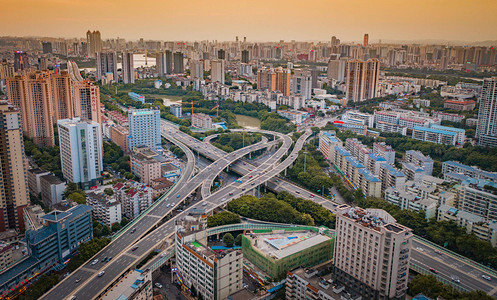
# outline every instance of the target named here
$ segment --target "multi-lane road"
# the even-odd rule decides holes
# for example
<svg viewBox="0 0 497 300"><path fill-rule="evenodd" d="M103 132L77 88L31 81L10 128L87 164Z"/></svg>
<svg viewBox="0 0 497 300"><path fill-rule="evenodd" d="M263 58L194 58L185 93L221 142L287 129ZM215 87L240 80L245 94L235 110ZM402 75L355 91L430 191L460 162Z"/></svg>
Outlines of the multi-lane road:
<svg viewBox="0 0 497 300"><path fill-rule="evenodd" d="M295 144L292 151L282 163L281 159L290 149L292 141L289 136L266 131L260 131L274 136L283 143L274 154L257 166L238 160L249 153L264 148L260 143L252 145L228 154L206 142L201 142L179 131L168 123L162 122L163 135L182 148L188 157L187 167L178 182L168 194L155 204L153 208L130 227L136 230L133 234L129 229L118 237L91 260L70 275L45 295L41 299L64 299L75 295L77 299L92 299L103 293L112 283L149 253L153 249L159 247L174 231L174 220L187 214L193 209L202 209L210 211L251 190L262 184L275 191L287 191L296 196L312 200L333 211L338 204L317 195L311 195L309 191L283 180L274 178L293 163L311 133L307 130ZM494 283L497 279L493 275L480 270L471 264L446 254L437 254L430 245L422 245L415 241L411 258L416 262L429 265L438 271L440 275L449 278L459 278L463 286L468 289L479 289L489 293L495 289ZM226 184L213 194L210 190L212 180L228 167L241 175L241 183L237 182ZM173 217L171 214L175 208L202 185L203 199L196 200L189 208ZM185 148L183 144L187 145L194 151L199 153L215 162L200 171L197 175L193 176L195 154ZM482 273L492 276L492 282L481 279ZM109 263L100 262L103 257L113 257ZM106 272L101 278L96 275L102 271ZM91 264L93 259L98 259L99 263ZM275 146L271 143L265 143L267 147ZM166 221L164 216L170 216Z"/></svg>

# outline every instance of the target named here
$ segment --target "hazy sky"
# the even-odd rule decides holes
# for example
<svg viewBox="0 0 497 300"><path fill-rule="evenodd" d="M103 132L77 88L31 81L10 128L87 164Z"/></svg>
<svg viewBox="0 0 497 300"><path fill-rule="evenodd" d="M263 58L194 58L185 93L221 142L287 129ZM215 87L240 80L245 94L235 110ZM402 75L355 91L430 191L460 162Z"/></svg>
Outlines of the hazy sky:
<svg viewBox="0 0 497 300"><path fill-rule="evenodd" d="M234 40L235 36L246 36L249 41L283 40L327 40L334 34L343 41L361 41L364 33L369 33L370 40L394 40L437 39L467 41L497 40L497 0L211 0L26 0L20 1L0 0L0 35L23 36L83 37L88 29L101 31L103 39L117 37L131 39L192 40Z"/></svg>

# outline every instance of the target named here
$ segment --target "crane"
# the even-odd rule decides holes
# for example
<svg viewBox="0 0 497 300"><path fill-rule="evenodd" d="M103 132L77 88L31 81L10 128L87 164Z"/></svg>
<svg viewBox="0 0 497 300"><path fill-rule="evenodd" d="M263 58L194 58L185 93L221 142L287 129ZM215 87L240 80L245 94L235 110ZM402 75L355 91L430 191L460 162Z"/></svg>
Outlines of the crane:
<svg viewBox="0 0 497 300"><path fill-rule="evenodd" d="M191 104L192 116L193 114L193 106L194 104L193 99L191 102L187 102L184 104Z"/></svg>
<svg viewBox="0 0 497 300"><path fill-rule="evenodd" d="M216 109L216 117L219 117L219 104L216 105L216 106L211 109L212 110Z"/></svg>

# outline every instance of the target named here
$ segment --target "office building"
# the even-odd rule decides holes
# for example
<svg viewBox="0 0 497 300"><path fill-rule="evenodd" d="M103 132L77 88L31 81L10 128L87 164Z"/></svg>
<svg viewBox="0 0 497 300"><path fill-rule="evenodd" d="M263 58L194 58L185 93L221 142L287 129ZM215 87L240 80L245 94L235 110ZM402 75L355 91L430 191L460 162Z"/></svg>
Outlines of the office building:
<svg viewBox="0 0 497 300"><path fill-rule="evenodd" d="M103 193L90 192L86 194L86 204L92 207L92 211L93 219L107 226L111 226L115 223L120 223L122 218L122 213L121 204L115 197L109 196Z"/></svg>
<svg viewBox="0 0 497 300"><path fill-rule="evenodd" d="M375 142L373 145L373 153L377 154L385 158L387 164L389 164L393 165L395 162L395 150L389 145L388 145L384 142Z"/></svg>
<svg viewBox="0 0 497 300"><path fill-rule="evenodd" d="M129 52L123 52L122 55L122 75L123 83L126 84L135 83L134 64L133 57L133 53Z"/></svg>
<svg viewBox="0 0 497 300"><path fill-rule="evenodd" d="M48 54L52 53L53 49L52 48L52 43L48 41L46 42L42 41L42 46L43 52L44 54Z"/></svg>
<svg viewBox="0 0 497 300"><path fill-rule="evenodd" d="M177 270L174 275L179 278L183 285L190 290L194 288L204 299L215 300L220 300L225 299L231 294L242 289L243 277L243 258L242 251L238 250L230 249L220 252L212 250L208 242L208 237L206 227L206 217L198 219L188 216L176 224L175 244L176 264Z"/></svg>
<svg viewBox="0 0 497 300"><path fill-rule="evenodd" d="M378 121L376 124L376 128L383 132L399 133L404 136L408 135L407 134L407 127L405 126L400 125L392 123L390 123L382 121Z"/></svg>
<svg viewBox="0 0 497 300"><path fill-rule="evenodd" d="M182 108L181 104L171 104L170 107L170 111L175 117L182 118Z"/></svg>
<svg viewBox="0 0 497 300"><path fill-rule="evenodd" d="M117 300L115 299L124 300L142 300L151 299L158 300L158 298L153 298L152 271L148 269L144 271L136 269L131 272L124 278L117 283L112 289L101 298L103 300Z"/></svg>
<svg viewBox="0 0 497 300"><path fill-rule="evenodd" d="M183 53L179 52L175 52L173 56L174 61L173 68L173 73L177 74L181 74L184 73L184 58Z"/></svg>
<svg viewBox="0 0 497 300"><path fill-rule="evenodd" d="M103 163L103 148L100 124L96 122L77 118L70 119L58 120L58 126L59 140L61 159L61 167L64 178L70 182L78 183L84 189L88 189L102 182Z"/></svg>
<svg viewBox="0 0 497 300"><path fill-rule="evenodd" d="M20 51L14 51L14 72L30 71L29 70L29 60L28 55L26 52Z"/></svg>
<svg viewBox="0 0 497 300"><path fill-rule="evenodd" d="M99 31L95 31L91 32L89 29L86 34L87 42L87 53L89 57L95 57L97 52L101 52L102 50L101 39L101 35Z"/></svg>
<svg viewBox="0 0 497 300"><path fill-rule="evenodd" d="M131 172L140 178L140 182L145 184L150 185L153 180L161 177L161 161L156 159L158 153L154 151L147 147L135 147L133 152L130 157Z"/></svg>
<svg viewBox="0 0 497 300"><path fill-rule="evenodd" d="M490 172L482 170L478 167L465 165L455 161L445 161L442 165L442 172L445 180L450 180L453 173L454 174L458 174L466 176L475 179L481 179L492 182L497 183L497 172Z"/></svg>
<svg viewBox="0 0 497 300"><path fill-rule="evenodd" d="M355 208L345 204L337 207L336 236L334 251L334 259L333 274L337 281L361 295L366 299L404 299L407 289L410 256L413 235L411 229L398 224L394 218L384 210Z"/></svg>
<svg viewBox="0 0 497 300"><path fill-rule="evenodd" d="M457 134L456 132L437 129L417 126L412 129L412 138L417 140L435 143L439 144L452 145L456 145L456 138Z"/></svg>
<svg viewBox="0 0 497 300"><path fill-rule="evenodd" d="M444 101L444 108L456 110L461 111L469 111L474 109L476 105L476 101L472 100L450 100L450 99Z"/></svg>
<svg viewBox="0 0 497 300"><path fill-rule="evenodd" d="M12 263L14 262L13 253L14 246L13 245L0 242L0 270L4 269Z"/></svg>
<svg viewBox="0 0 497 300"><path fill-rule="evenodd" d="M246 232L242 237L242 250L244 259L249 261L273 279L280 277L290 270L300 266L311 267L327 261L331 260L333 253L333 238L326 228L320 228L309 227L301 229L295 228L284 228L269 232Z"/></svg>
<svg viewBox="0 0 497 300"><path fill-rule="evenodd" d="M375 59L370 59L366 61L356 60L350 60L347 62L345 95L348 101L357 102L374 98L378 96L378 81L380 70L380 62Z"/></svg>
<svg viewBox="0 0 497 300"><path fill-rule="evenodd" d="M132 151L134 147L146 146L153 150L161 147L160 115L160 111L152 109L133 109L128 112L129 128L128 145L127 147L128 151Z"/></svg>
<svg viewBox="0 0 497 300"><path fill-rule="evenodd" d="M309 71L307 70L295 70L295 72L293 76L292 77L292 92L296 95L300 95L306 100L310 100L312 96L312 77Z"/></svg>
<svg viewBox="0 0 497 300"><path fill-rule="evenodd" d="M218 50L217 54L217 58L221 60L225 60L226 58L226 54L225 50L221 49L219 50Z"/></svg>
<svg viewBox="0 0 497 300"><path fill-rule="evenodd" d="M285 285L285 298L289 300L314 299L317 300L332 300L337 299L358 300L362 298L358 294L354 293L350 290L346 290L344 286L338 283L335 283L331 273L320 277L316 269L308 269L300 267L299 268L288 272L287 273Z"/></svg>
<svg viewBox="0 0 497 300"><path fill-rule="evenodd" d="M47 207L52 207L56 204L61 203L63 198L63 193L66 188L66 184L53 174L48 174L40 177L41 197L42 200Z"/></svg>
<svg viewBox="0 0 497 300"><path fill-rule="evenodd" d="M222 84L226 83L225 82L225 61L223 60L212 60L211 63L211 82L218 82Z"/></svg>
<svg viewBox="0 0 497 300"><path fill-rule="evenodd" d="M249 55L249 51L247 50L242 50L241 53L241 63L243 63L248 64L250 60Z"/></svg>
<svg viewBox="0 0 497 300"><path fill-rule="evenodd" d="M46 71L38 71L24 75L6 79L7 89L7 96L9 100L16 108L20 109L22 116L23 133L30 138L40 147L53 146L54 140L53 123L55 119L54 115L53 94L50 76L50 72Z"/></svg>
<svg viewBox="0 0 497 300"><path fill-rule="evenodd" d="M91 207L86 205L77 205L66 211L61 211L55 210L41 217L42 221L47 225L37 230L29 230L25 233L28 252L28 256L20 260L2 273L2 280L0 284L0 295L4 297L14 290L18 290L27 284L31 283L34 276L42 274L50 270L58 271L65 267L68 259L72 257L77 251L80 244L89 241L93 238Z"/></svg>
<svg viewBox="0 0 497 300"><path fill-rule="evenodd" d="M497 147L497 77L493 77L484 79L482 92L480 98L480 103L478 115L478 123L475 136L478 138L478 144L481 146Z"/></svg>
<svg viewBox="0 0 497 300"><path fill-rule="evenodd" d="M23 210L29 203L28 186L24 153L24 147L20 116L19 110L12 107L5 101L0 101L0 199L0 233L9 229L14 229L22 233L25 228L24 223Z"/></svg>
<svg viewBox="0 0 497 300"><path fill-rule="evenodd" d="M345 59L341 59L333 57L331 57L328 63L327 78L338 82L345 82L345 73L347 65L347 60Z"/></svg>
<svg viewBox="0 0 497 300"><path fill-rule="evenodd" d="M72 81L72 92L74 112L74 117L80 117L81 119L90 120L99 123L101 122L100 99L100 91L98 85L91 81L86 80L84 81Z"/></svg>
<svg viewBox="0 0 497 300"><path fill-rule="evenodd" d="M212 118L209 116L205 114L201 113L195 113L192 115L191 122L192 126L198 128L206 129L210 129L213 128L212 122Z"/></svg>
<svg viewBox="0 0 497 300"><path fill-rule="evenodd" d="M203 69L204 61L192 60L190 62L190 77L193 78L197 78L202 80L204 77L204 67Z"/></svg>
<svg viewBox="0 0 497 300"><path fill-rule="evenodd" d="M365 47L367 47L369 44L369 36L368 34L364 34L363 45Z"/></svg>
<svg viewBox="0 0 497 300"><path fill-rule="evenodd" d="M111 73L114 81L117 82L119 77L117 71L117 56L116 52L97 52L97 70L96 75L97 75L96 79L99 81L103 80L107 73Z"/></svg>
<svg viewBox="0 0 497 300"><path fill-rule="evenodd" d="M173 70L172 65L173 67L172 57L172 53L169 49L164 52L160 52L156 54L156 66L159 77L163 77L167 74L171 74Z"/></svg>
<svg viewBox="0 0 497 300"><path fill-rule="evenodd" d="M423 155L420 151L412 150L407 150L405 156L405 161L409 163L412 163L417 166L421 167L424 171L425 175L432 175L434 161L428 156Z"/></svg>

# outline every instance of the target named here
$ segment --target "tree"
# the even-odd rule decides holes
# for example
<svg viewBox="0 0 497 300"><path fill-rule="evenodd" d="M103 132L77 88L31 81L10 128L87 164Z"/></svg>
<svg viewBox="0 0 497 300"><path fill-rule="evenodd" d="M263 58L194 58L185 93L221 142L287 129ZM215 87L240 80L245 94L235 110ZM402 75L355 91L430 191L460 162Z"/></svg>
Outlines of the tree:
<svg viewBox="0 0 497 300"><path fill-rule="evenodd" d="M304 225L313 226L314 226L314 220L310 214L308 214L304 213L303 215L302 213L302 222Z"/></svg>
<svg viewBox="0 0 497 300"><path fill-rule="evenodd" d="M121 227L125 227L129 222L129 220L125 217L123 217L120 223Z"/></svg>
<svg viewBox="0 0 497 300"><path fill-rule="evenodd" d="M232 234L230 233L226 233L223 237L222 239L224 243L226 246L227 247L231 247L229 248L233 247L234 242L234 238Z"/></svg>
<svg viewBox="0 0 497 300"><path fill-rule="evenodd" d="M235 239L234 244L237 246L241 246L242 244L242 234L238 234L236 238Z"/></svg>
<svg viewBox="0 0 497 300"><path fill-rule="evenodd" d="M79 192L72 192L67 198L79 204L86 204L86 195Z"/></svg>
<svg viewBox="0 0 497 300"><path fill-rule="evenodd" d="M105 188L104 191L105 194L109 196L112 196L114 194L114 190L111 188Z"/></svg>
<svg viewBox="0 0 497 300"><path fill-rule="evenodd" d="M212 216L208 216L207 221L207 226L210 227L214 227L223 225L230 224L240 223L241 221L240 217L238 214L231 212L227 211L223 211Z"/></svg>
<svg viewBox="0 0 497 300"><path fill-rule="evenodd" d="M121 223L115 222L117 223L112 224L112 232L116 232L120 230L122 228L120 224Z"/></svg>
<svg viewBox="0 0 497 300"><path fill-rule="evenodd" d="M102 234L103 236L107 236L111 233L111 229L108 227L110 226L104 225L102 229Z"/></svg>

